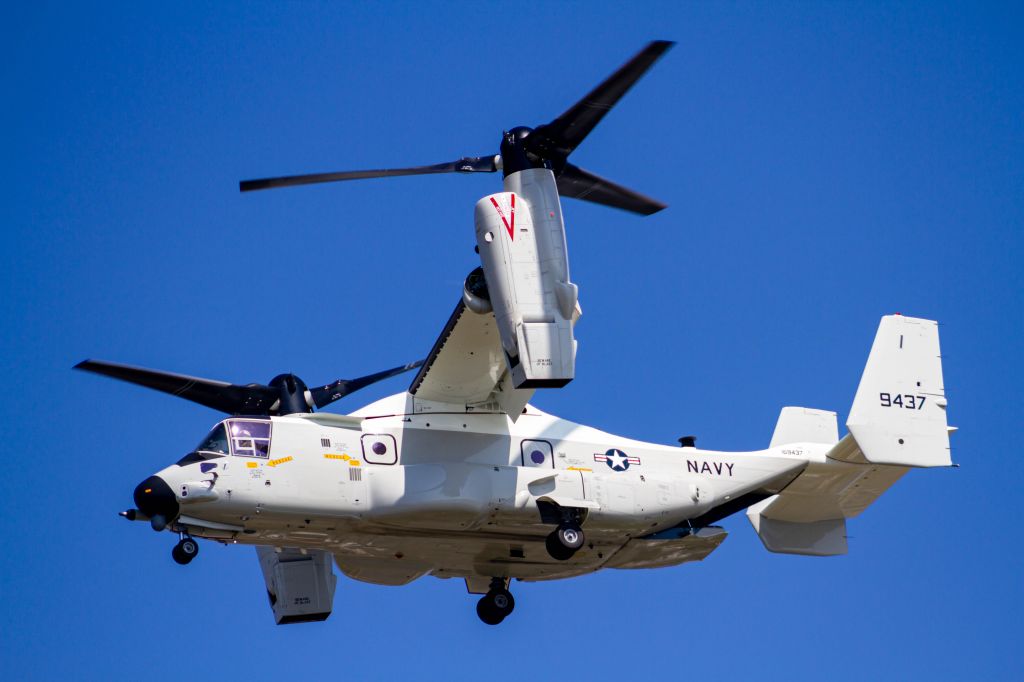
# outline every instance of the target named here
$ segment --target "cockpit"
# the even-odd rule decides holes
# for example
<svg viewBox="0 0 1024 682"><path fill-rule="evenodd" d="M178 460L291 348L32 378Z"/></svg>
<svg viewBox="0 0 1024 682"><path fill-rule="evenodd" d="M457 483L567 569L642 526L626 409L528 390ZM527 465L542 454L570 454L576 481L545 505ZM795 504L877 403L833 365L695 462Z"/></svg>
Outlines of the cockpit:
<svg viewBox="0 0 1024 682"><path fill-rule="evenodd" d="M223 423L221 427L226 425L230 440L231 454L238 456L242 456L266 458L269 454L271 435L271 422L267 420L257 421L253 420L232 419Z"/></svg>
<svg viewBox="0 0 1024 682"><path fill-rule="evenodd" d="M179 466L194 462L201 461L227 455L260 458L269 458L272 427L270 419L234 418L220 422L203 438L195 449L178 462Z"/></svg>
<svg viewBox="0 0 1024 682"><path fill-rule="evenodd" d="M220 423L211 430L211 431L200 443L195 449L195 452L204 452L224 454L229 454L227 432L224 423Z"/></svg>

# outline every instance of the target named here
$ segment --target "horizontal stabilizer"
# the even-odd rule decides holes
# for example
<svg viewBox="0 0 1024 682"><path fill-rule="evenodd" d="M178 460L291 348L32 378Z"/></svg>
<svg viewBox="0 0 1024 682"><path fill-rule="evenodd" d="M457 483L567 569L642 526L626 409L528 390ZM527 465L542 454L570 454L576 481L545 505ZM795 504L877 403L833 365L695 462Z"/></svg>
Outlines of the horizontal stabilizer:
<svg viewBox="0 0 1024 682"><path fill-rule="evenodd" d="M748 508L747 516L766 548L771 552L823 556L846 553L845 519L857 516L874 502L908 471L907 467L874 465L866 462L852 437L848 434L828 451L825 464L813 464L780 492Z"/></svg>

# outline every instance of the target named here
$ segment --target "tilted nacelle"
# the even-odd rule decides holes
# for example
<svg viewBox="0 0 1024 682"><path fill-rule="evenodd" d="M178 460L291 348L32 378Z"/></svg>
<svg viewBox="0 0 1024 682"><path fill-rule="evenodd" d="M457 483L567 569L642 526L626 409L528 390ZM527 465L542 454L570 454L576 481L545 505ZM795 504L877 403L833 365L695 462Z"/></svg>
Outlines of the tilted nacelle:
<svg viewBox="0 0 1024 682"><path fill-rule="evenodd" d="M575 317L579 315L577 286L570 281L564 227L554 174L548 169L525 169L505 177L505 191L485 197L476 204L475 219L477 241L489 295L503 348L515 388L561 387L574 378L575 344L572 328Z"/></svg>

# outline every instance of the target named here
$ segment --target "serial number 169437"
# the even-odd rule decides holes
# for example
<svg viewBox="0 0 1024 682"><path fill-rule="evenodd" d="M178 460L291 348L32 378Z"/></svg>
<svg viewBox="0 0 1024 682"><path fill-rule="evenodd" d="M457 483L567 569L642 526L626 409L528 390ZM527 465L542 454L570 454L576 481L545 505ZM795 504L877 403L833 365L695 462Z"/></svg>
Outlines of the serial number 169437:
<svg viewBox="0 0 1024 682"><path fill-rule="evenodd" d="M922 409L926 400L926 396L906 394L891 394L883 391L880 395L880 404L884 407L901 407L907 409Z"/></svg>

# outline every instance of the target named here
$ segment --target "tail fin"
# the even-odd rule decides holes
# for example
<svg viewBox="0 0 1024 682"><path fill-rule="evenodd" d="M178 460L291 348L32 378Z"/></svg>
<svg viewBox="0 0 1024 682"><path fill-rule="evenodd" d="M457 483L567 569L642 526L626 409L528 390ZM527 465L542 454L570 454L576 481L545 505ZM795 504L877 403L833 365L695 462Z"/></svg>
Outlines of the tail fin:
<svg viewBox="0 0 1024 682"><path fill-rule="evenodd" d="M834 445L838 442L838 426L835 412L798 407L784 407L777 422L769 447L774 447L787 444L804 442Z"/></svg>
<svg viewBox="0 0 1024 682"><path fill-rule="evenodd" d="M911 467L947 466L951 463L937 324L933 321L892 315L882 319L846 424L850 433L836 443L835 413L791 407L783 408L772 441L771 447L793 443L824 443L832 446L822 464L812 464L781 492L748 508L747 516L767 549L773 552L823 556L842 554L847 552L846 519L857 515L878 498Z"/></svg>
<svg viewBox="0 0 1024 682"><path fill-rule="evenodd" d="M950 466L951 461L937 322L928 320L893 315L882 318L846 426L868 463L918 467Z"/></svg>

